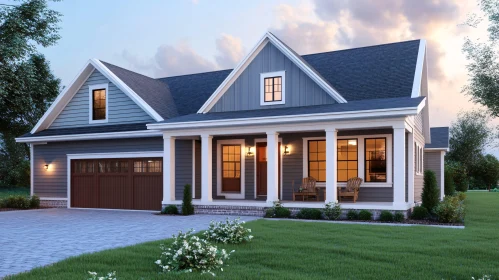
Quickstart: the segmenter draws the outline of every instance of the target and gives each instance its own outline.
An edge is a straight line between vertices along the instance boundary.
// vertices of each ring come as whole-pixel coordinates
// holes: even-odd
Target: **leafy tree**
[[[488,20],[488,41],[474,41],[467,38],[463,46],[463,50],[469,62],[467,66],[468,74],[468,85],[463,88],[463,92],[470,96],[473,101],[486,107],[493,116],[498,117],[499,115],[499,82],[499,61],[497,43],[499,39],[499,0],[479,0],[479,6],[484,15]],[[476,15],[472,15],[465,24],[476,27],[481,23],[481,18]]]
[[[449,196],[454,194],[455,192],[455,187],[453,175],[453,170],[447,165],[445,165],[444,174],[444,192],[445,196]]]
[[[452,171],[451,172],[453,181],[454,182],[455,190],[461,192],[465,192],[468,190],[469,180],[468,174],[466,169],[462,163],[454,161],[446,161],[446,168],[447,168]]]
[[[499,180],[499,160],[494,156],[488,153],[487,155],[480,157],[480,159],[475,167],[473,176],[480,179],[486,186],[488,190],[496,186]]]
[[[490,117],[483,111],[476,110],[474,111],[464,112],[460,113],[457,120],[453,122],[450,128],[449,152],[446,156],[447,160],[458,162],[462,164],[464,168],[465,174],[469,176],[474,166],[484,152],[485,148],[495,144],[494,141],[496,133],[495,128],[489,125]]]
[[[426,170],[424,173],[424,183],[423,190],[421,196],[422,202],[422,206],[429,210],[431,213],[438,204],[439,202],[439,190],[437,184],[436,176],[434,172],[430,170]]]
[[[0,185],[26,185],[26,179],[29,183],[29,149],[27,144],[16,144],[14,138],[29,131],[42,116],[60,89],[60,80],[53,75],[49,65],[44,56],[37,52],[37,47],[47,47],[55,44],[59,38],[58,31],[59,13],[48,8],[46,0],[24,0],[15,5],[0,5],[0,138],[3,143],[0,147]]]

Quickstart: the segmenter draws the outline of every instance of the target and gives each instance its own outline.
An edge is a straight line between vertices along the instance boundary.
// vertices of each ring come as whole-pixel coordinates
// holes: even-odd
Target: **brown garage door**
[[[71,207],[92,208],[123,209],[150,210],[160,210],[163,195],[162,180],[162,158],[137,158],[135,159],[97,159],[71,160]]]

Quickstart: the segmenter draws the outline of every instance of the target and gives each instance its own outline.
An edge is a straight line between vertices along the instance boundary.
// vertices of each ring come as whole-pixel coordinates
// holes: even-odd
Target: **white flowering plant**
[[[116,280],[116,271],[110,272],[107,275],[103,276],[98,276],[97,272],[94,272],[88,271],[88,273],[90,276],[91,277],[87,279],[90,280]]]
[[[214,271],[218,270],[223,271],[223,267],[226,261],[229,260],[230,256],[234,251],[228,252],[224,249],[219,250],[216,246],[212,245],[209,241],[201,238],[193,234],[193,230],[192,229],[184,233],[180,231],[177,235],[173,235],[173,243],[169,246],[161,245],[160,247],[162,251],[160,258],[155,263],[160,267],[163,272],[179,272],[184,273],[195,272],[208,273],[215,276]]]
[[[224,221],[218,221],[220,222],[211,221],[209,228],[204,233],[205,238],[214,242],[228,244],[236,244],[244,242],[248,242],[252,240],[251,229],[245,228],[244,226],[245,222],[240,220],[239,218],[232,220],[228,218]]]

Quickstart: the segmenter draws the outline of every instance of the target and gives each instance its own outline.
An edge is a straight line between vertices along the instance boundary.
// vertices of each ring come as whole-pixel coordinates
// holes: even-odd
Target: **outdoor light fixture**
[[[289,149],[287,145],[284,146],[284,150],[283,154],[285,155],[289,155],[290,153]]]
[[[253,154],[252,150],[251,152],[251,147],[248,146],[247,150],[247,154],[245,155],[250,156],[254,155]]]
[[[49,166],[48,164],[45,164],[44,167],[45,170],[48,170]]]

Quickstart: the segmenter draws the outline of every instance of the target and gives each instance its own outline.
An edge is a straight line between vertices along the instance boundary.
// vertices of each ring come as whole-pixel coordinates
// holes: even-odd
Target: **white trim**
[[[67,201],[68,199],[69,198],[53,197],[40,197],[40,200],[47,201],[45,200],[54,201]]]
[[[393,187],[393,175],[392,177],[393,169],[392,161],[393,155],[393,134],[370,134],[368,135],[337,136],[337,140],[348,139],[357,139],[358,148],[358,177],[364,180],[360,187],[380,187],[389,188]],[[365,153],[364,140],[367,138],[386,138],[386,150],[387,180],[386,182],[365,182],[364,166],[365,162]],[[326,136],[322,137],[302,137],[303,150],[303,177],[308,177],[308,140],[326,140]],[[346,182],[337,182],[337,187],[342,187],[346,186]],[[324,182],[320,182],[316,185],[323,187],[326,183]]]
[[[449,152],[449,148],[424,148],[425,151],[442,151]]]
[[[135,102],[140,107],[156,121],[163,121],[164,119],[138,95],[102,63],[96,59],[90,59],[72,82],[58,96],[35,126],[31,131],[32,134],[48,128],[78,91],[95,69],[105,76],[109,81],[115,85]]]
[[[34,144],[29,144],[30,148],[30,196],[33,196],[34,194],[34,156]]]
[[[109,83],[104,83],[102,84],[95,84],[89,85],[89,124],[103,123],[107,123],[108,122],[109,112],[109,92],[108,87]],[[105,92],[106,103],[105,114],[105,119],[99,120],[94,120],[93,117],[93,91],[95,90],[99,90],[104,88]]]
[[[207,113],[216,103],[220,98],[235,81],[257,55],[265,46],[269,41],[289,59],[293,62],[314,81],[332,97],[339,103],[348,103],[336,90],[319,75],[314,71],[299,57],[271,33],[270,32],[266,32],[248,54],[233,70],[229,75],[208,99],[198,111],[198,113]]]
[[[440,199],[443,200],[445,195],[445,156],[446,152],[445,151],[441,151],[440,166],[441,172],[440,176],[441,182]]]
[[[226,140],[217,140],[217,196],[224,196],[229,199],[244,199],[245,197],[245,149],[246,151],[245,144],[245,139],[228,139]],[[241,145],[241,151],[240,149],[241,156],[240,158],[241,162],[240,187],[240,193],[226,192],[222,192],[222,153],[221,146],[225,144]]]
[[[66,154],[67,160],[67,198],[60,200],[67,200],[67,208],[71,208],[71,160],[76,159],[93,159],[116,158],[136,158],[159,157],[163,157],[163,151],[159,151],[155,152],[128,152],[106,153],[97,153],[75,154]]]
[[[275,105],[285,104],[285,89],[286,81],[285,77],[286,71],[278,71],[274,72],[260,73],[260,105],[262,106]],[[265,101],[265,78],[269,78],[270,77],[281,77],[281,100],[279,101]]]
[[[24,137],[16,138],[16,142],[21,143],[32,143],[45,142],[68,141],[90,140],[103,139],[108,139],[131,138],[138,138],[147,137],[162,136],[162,132],[154,130],[142,130],[138,131],[113,132],[105,133],[90,133],[86,134],[64,135],[51,136],[29,137]]]
[[[267,143],[267,139],[265,138],[255,138],[254,141],[254,150],[253,157],[254,183],[254,199],[258,198],[257,191],[257,157],[256,155],[257,151],[256,147],[257,143],[263,143],[261,142]],[[280,176],[280,197],[282,200],[283,194],[283,160],[284,158],[282,154],[282,149],[283,145],[281,136],[278,139],[279,143],[281,143],[280,160],[280,171],[281,169]]]
[[[424,167],[424,150],[419,142],[415,141],[414,142],[416,147],[415,152],[416,150],[416,154],[415,161],[416,159],[415,168],[416,166],[415,171],[416,175],[420,176],[423,175]]]
[[[157,123],[147,124],[148,129],[174,129],[197,128],[231,126],[235,126],[255,124],[277,124],[303,122],[314,121],[328,121],[359,118],[377,118],[398,116],[417,115],[419,106],[417,107],[409,107],[390,109],[381,109],[358,111],[335,112],[312,114],[290,115],[259,117],[235,119],[223,119],[203,121],[195,121],[175,123]]]
[[[423,70],[423,66],[425,58],[426,50],[426,40],[422,39],[420,41],[416,65],[414,77],[412,91],[411,96],[412,98],[419,97],[421,94],[421,86]]]
[[[196,193],[196,189],[195,185],[196,181],[196,177],[195,170],[196,172],[195,163],[196,163],[195,158],[195,146],[196,140],[193,139],[192,142],[192,185],[191,183],[192,189],[192,197],[194,200]]]

